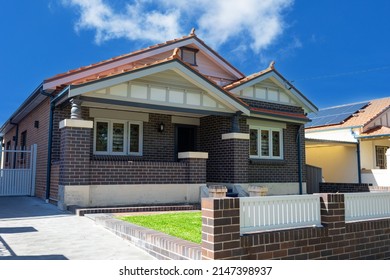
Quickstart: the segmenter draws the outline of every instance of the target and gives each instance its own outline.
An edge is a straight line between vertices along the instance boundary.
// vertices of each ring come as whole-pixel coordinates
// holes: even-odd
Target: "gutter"
[[[17,148],[18,139],[19,131],[19,125],[18,123],[14,123],[13,124],[12,119],[11,119],[9,123],[16,126],[16,130],[15,135],[13,140],[14,142],[14,149],[16,152]],[[17,168],[16,167],[16,160],[17,154],[15,151],[14,156],[13,165],[13,169]]]
[[[359,135],[357,135],[351,128],[351,133],[357,141],[356,146],[357,159],[358,177],[358,183],[360,184],[362,183],[361,168],[361,163],[360,146],[360,139]]]
[[[298,167],[299,185],[299,194],[302,195],[303,193],[303,181],[302,162],[301,143],[301,132],[303,125],[300,125],[296,136],[297,147],[298,159]]]
[[[50,103],[49,124],[48,146],[47,159],[47,166],[46,183],[46,187],[45,198],[47,203],[49,203],[50,195],[51,171],[52,163],[51,165],[52,154],[53,124],[54,112],[56,103],[63,98],[63,96],[69,92],[71,86],[67,86],[66,88],[61,91],[58,95],[54,97],[54,96],[50,94]],[[41,93],[45,95],[47,94],[43,91]]]
[[[364,136],[358,136],[357,139],[368,139],[379,138],[390,137],[390,134],[380,134],[382,135],[378,135]]]
[[[32,101],[35,98],[42,92],[42,82],[22,104],[1,127],[0,130],[0,131],[4,131],[5,127],[6,129],[7,124],[11,124],[15,125],[15,123],[12,123],[12,120],[16,118]]]

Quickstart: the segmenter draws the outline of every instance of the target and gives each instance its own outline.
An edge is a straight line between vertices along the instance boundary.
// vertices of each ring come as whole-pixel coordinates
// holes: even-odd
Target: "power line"
[[[348,76],[366,73],[372,72],[385,70],[390,69],[390,66],[385,66],[381,67],[373,68],[368,69],[355,71],[339,73],[335,74],[330,74],[326,75],[318,76],[303,78],[296,79],[291,81],[291,83],[293,83],[297,81],[304,81],[313,80],[324,79],[335,78],[344,76]]]

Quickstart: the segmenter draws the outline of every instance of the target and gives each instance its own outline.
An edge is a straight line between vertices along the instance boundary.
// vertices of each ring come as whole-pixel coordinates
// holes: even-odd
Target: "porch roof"
[[[377,126],[367,131],[359,136],[359,138],[363,139],[376,138],[380,138],[389,137],[390,139],[390,128],[385,126]]]
[[[105,87],[111,86],[151,74],[166,70],[173,70],[180,75],[189,77],[198,85],[206,88],[217,96],[221,100],[230,104],[230,106],[236,108],[234,109],[247,115],[250,115],[249,105],[247,104],[235,95],[217,85],[216,83],[198,71],[191,65],[183,61],[178,54],[180,49],[176,48],[170,57],[147,64],[137,66],[133,68],[127,69],[126,68],[113,70],[112,72],[104,76],[90,77],[72,82],[69,87],[68,98],[73,97]]]

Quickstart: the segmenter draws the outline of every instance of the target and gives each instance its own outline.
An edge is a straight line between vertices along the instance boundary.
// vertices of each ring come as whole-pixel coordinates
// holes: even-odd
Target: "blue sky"
[[[2,1],[0,13],[1,42],[0,47],[0,125],[4,123],[9,117],[44,79],[63,72],[129,52],[157,43],[188,34],[193,26],[197,29],[197,35],[243,72],[248,75],[266,68],[272,59],[276,61],[276,68],[316,105],[320,108],[390,96],[390,16],[390,1],[384,0],[365,1],[320,0],[313,1],[305,0],[197,0],[187,1],[167,0],[163,1],[151,0],[140,1],[107,0],[18,0],[14,1]]]

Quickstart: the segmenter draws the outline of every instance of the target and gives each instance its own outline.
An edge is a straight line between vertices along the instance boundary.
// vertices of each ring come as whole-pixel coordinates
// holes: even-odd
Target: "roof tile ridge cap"
[[[275,68],[273,67],[267,67],[267,68],[251,74],[244,77],[229,84],[224,87],[225,89],[229,89],[229,88],[233,87],[238,84],[238,85],[245,82],[253,79],[267,72],[269,72],[275,70]]]
[[[364,127],[366,125],[373,120],[381,114],[383,113],[390,108],[390,103],[389,105],[384,108],[384,109],[380,111],[363,124]],[[372,105],[372,101],[374,101],[373,99],[366,108],[371,105]]]
[[[177,38],[170,40],[168,40],[162,43],[159,43],[142,48],[137,50],[120,55],[119,55],[90,64],[67,70],[65,72],[59,73],[56,74],[48,78],[44,79],[44,81],[48,81],[55,80],[62,77],[73,73],[92,68],[93,67],[119,60],[120,59],[126,58],[130,56],[138,54],[167,45],[171,43],[174,43],[181,40],[184,40],[191,37],[197,37],[195,33],[195,31],[193,34],[182,36],[181,38]]]
[[[181,58],[179,54],[180,53],[180,49],[179,48],[175,48],[173,51],[172,55],[168,58],[173,59],[180,59],[181,61]]]

